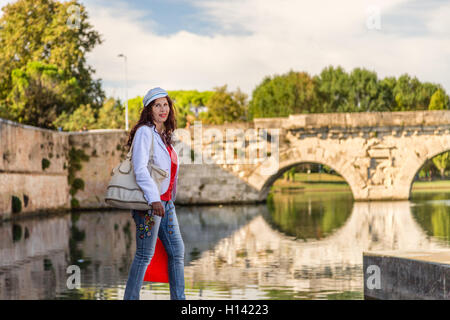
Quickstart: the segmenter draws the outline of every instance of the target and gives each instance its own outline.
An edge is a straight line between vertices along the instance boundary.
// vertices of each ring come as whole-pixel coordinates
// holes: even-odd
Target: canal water
[[[363,299],[362,255],[364,251],[393,250],[421,250],[450,247],[450,193],[414,193],[411,201],[381,202],[353,202],[351,192],[293,193],[273,193],[266,204],[231,206],[175,206],[186,250],[185,263],[186,299]],[[0,225],[0,299],[122,299],[129,269],[135,252],[135,226],[129,211],[87,211],[5,222]],[[141,292],[141,299],[169,299],[169,284],[145,282]],[[73,272],[67,273],[69,265],[80,266],[81,284],[80,289],[67,289],[67,279]]]

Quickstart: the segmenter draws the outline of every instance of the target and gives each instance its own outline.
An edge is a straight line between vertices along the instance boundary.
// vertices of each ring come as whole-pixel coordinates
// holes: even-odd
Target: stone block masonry
[[[211,134],[198,143],[194,143],[195,129],[192,125],[187,136],[176,137],[174,144],[175,148],[187,146],[189,160],[193,156],[223,146],[234,137],[227,136],[231,129],[244,132],[278,130],[278,136],[271,136],[267,143],[269,152],[265,157],[252,158],[252,163],[228,163],[223,161],[213,152],[206,162],[196,163],[182,162],[180,167],[176,202],[182,204],[254,203],[264,201],[274,181],[292,166],[307,162],[319,163],[330,166],[344,178],[350,186],[355,200],[405,200],[409,198],[413,179],[426,160],[450,150],[450,111],[416,111],[418,112],[317,114],[292,115],[285,118],[256,119],[252,122],[202,126],[202,135],[210,129],[222,134],[220,142]],[[103,198],[113,168],[126,156],[128,133],[123,130],[92,130],[85,132],[60,132],[23,125],[0,118],[0,220],[39,211],[62,210],[73,208],[106,208]],[[250,155],[257,147],[255,140],[246,137],[243,143],[236,143],[232,154]],[[270,174],[261,170],[273,164],[275,158],[276,169]]]

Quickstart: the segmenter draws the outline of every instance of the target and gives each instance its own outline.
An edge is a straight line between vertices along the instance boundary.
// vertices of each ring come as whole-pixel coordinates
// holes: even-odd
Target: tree
[[[38,61],[44,64],[55,66],[60,70],[66,81],[76,79],[79,89],[63,108],[67,113],[71,113],[82,104],[89,104],[95,109],[101,108],[105,95],[101,88],[100,80],[93,80],[94,69],[86,64],[86,54],[102,41],[98,32],[92,29],[88,21],[88,15],[84,6],[76,1],[61,2],[52,0],[19,0],[2,7],[3,14],[0,18],[0,83],[0,104],[9,109],[12,103],[10,93],[14,86],[13,77],[13,70],[23,70],[29,62]],[[80,26],[73,28],[69,27],[72,18],[76,18]],[[68,9],[72,6],[79,9],[79,13],[71,13]]]
[[[338,112],[399,111],[427,110],[430,105],[434,108],[447,108],[450,103],[447,95],[440,85],[427,82],[422,83],[415,77],[404,74],[397,79],[393,77],[389,77],[379,80],[375,72],[362,68],[354,68],[349,75],[342,67],[327,66],[323,69],[320,74],[313,77],[312,82],[308,80],[309,76],[305,73],[291,71],[285,75],[272,77],[266,76],[253,92],[253,96],[249,106],[250,119],[257,117],[280,117],[298,113],[315,112],[323,113]],[[436,95],[431,105],[432,95]]]
[[[326,113],[331,112],[351,112],[352,105],[349,101],[349,96],[351,84],[350,78],[343,68],[339,66],[335,68],[332,65],[323,69],[319,76],[314,76],[314,80],[320,108],[319,106],[318,112]]]
[[[65,131],[78,131],[84,129],[84,128],[88,130],[97,128],[97,121],[95,117],[95,110],[93,110],[89,104],[87,105],[82,105],[76,110],[72,114],[68,114],[64,111],[54,122],[55,127],[61,127]]]
[[[449,152],[445,152],[432,158],[432,161],[435,166],[439,171],[441,176],[441,178],[445,178],[445,172],[446,168],[448,168],[450,164],[450,150]]]
[[[220,87],[215,87],[215,92],[211,96],[207,103],[208,111],[201,120],[205,120],[206,123],[216,124],[222,124],[225,122],[231,122],[239,120],[244,120],[247,103],[246,104],[247,95],[241,92],[239,87],[236,92],[227,92],[227,85]]]
[[[293,167],[289,169],[283,174],[283,176],[286,181],[290,181],[295,182],[295,173],[297,172],[296,167]]]
[[[73,101],[79,93],[80,89],[76,78],[69,78],[65,75],[63,70],[59,69],[54,65],[48,65],[37,61],[29,62],[25,67],[18,69],[12,70],[12,88],[8,96],[9,106],[6,110],[8,117],[14,120],[36,126],[48,128],[53,128],[52,122],[65,110],[70,109],[68,106],[73,104]]]
[[[393,93],[393,91],[397,81],[395,77],[386,77],[378,82],[378,88],[377,101],[373,109],[369,111],[379,111],[377,112],[386,111],[392,111],[395,106],[395,99]]]
[[[272,111],[273,105],[273,96],[274,96],[272,87],[271,82],[272,81],[270,76],[266,76],[262,81],[253,91],[252,95],[252,99],[249,104],[248,115],[250,119],[262,117],[270,117],[274,112]]]
[[[275,75],[273,78],[269,77],[265,77],[262,82],[254,90],[252,94],[252,99],[249,104],[249,114],[248,118],[252,119],[256,117],[280,117],[295,113],[308,113],[315,112],[316,106],[316,98],[313,81],[307,72],[296,72],[291,69],[288,73],[281,75]]]
[[[393,92],[395,103],[393,111],[406,111],[423,110],[427,110],[430,103],[431,97],[435,91],[439,89],[437,85],[430,83],[421,83],[416,77],[412,77],[407,74],[402,74],[398,79],[394,88],[393,87]]]
[[[112,98],[107,98],[102,107],[98,110],[98,114],[97,121],[95,127],[99,129],[125,129],[125,108],[121,105],[120,101],[116,100]],[[128,103],[129,109],[129,121],[132,123],[136,123],[138,120],[138,116],[135,116],[135,109],[133,105],[130,109],[130,99]],[[130,116],[133,115],[133,117]]]
[[[200,92],[196,90],[176,90],[172,91],[168,91],[169,96],[174,100],[177,118],[177,127],[181,128],[185,127],[187,122],[187,117],[191,118],[195,114],[190,110],[192,106],[193,107],[197,107],[206,106],[210,98],[214,93],[213,91],[204,91]]]
[[[449,101],[449,97],[445,94],[443,90],[439,89],[435,91],[431,97],[429,106],[428,107],[429,110],[446,110],[448,109]]]
[[[345,109],[350,111],[357,112],[377,111],[380,109],[379,102],[377,98],[379,93],[379,87],[378,83],[377,74],[374,72],[359,68],[355,68],[350,75],[350,86],[348,100],[348,105]]]

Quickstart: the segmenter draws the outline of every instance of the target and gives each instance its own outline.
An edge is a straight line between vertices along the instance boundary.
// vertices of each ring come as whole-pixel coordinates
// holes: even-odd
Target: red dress
[[[158,236],[157,240],[154,254],[149,265],[148,266],[144,277],[144,281],[155,282],[162,282],[167,283],[169,282],[168,271],[168,257],[164,247],[161,241]],[[166,146],[172,160],[171,163],[171,172],[170,183],[168,189],[160,198],[166,201],[171,200],[172,190],[178,163],[177,162],[177,158],[175,153],[170,145]]]

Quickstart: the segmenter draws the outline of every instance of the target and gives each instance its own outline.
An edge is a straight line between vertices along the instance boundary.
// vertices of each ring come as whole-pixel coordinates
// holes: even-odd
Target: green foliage
[[[86,63],[86,54],[102,41],[99,33],[94,30],[88,21],[88,15],[84,6],[76,1],[32,0],[19,0],[2,7],[3,14],[0,18],[0,77],[0,114],[7,114],[8,118],[20,122],[47,127],[51,127],[51,123],[63,110],[70,114],[81,104],[91,104],[95,110],[101,106],[104,98],[104,93],[101,88],[100,80],[93,80],[92,76],[95,71]],[[79,20],[79,28],[70,28],[67,23],[69,17],[68,8],[74,4],[80,9]],[[42,120],[44,112],[49,120]],[[40,87],[43,91],[39,92]]]
[[[89,105],[82,105],[70,114],[64,111],[62,113],[52,124],[56,127],[60,127],[66,131],[78,131],[84,129],[88,130],[93,129],[123,129],[125,126],[125,112],[124,108],[119,101],[112,98],[107,98],[100,109],[96,110]],[[129,112],[129,122],[137,121],[138,116],[134,116],[134,114]]]
[[[352,213],[353,202],[351,194],[347,193],[338,194],[338,193],[331,194],[324,199],[323,194],[284,194],[278,193],[273,196],[268,204],[269,214],[268,221],[275,229],[284,233],[284,234],[308,241],[308,239],[323,239],[331,234],[345,223]]]
[[[12,87],[7,97],[8,105],[6,112],[9,118],[19,122],[41,127],[52,128],[52,123],[63,110],[69,110],[74,106],[73,102],[76,98],[75,96],[79,92],[78,81],[74,78],[69,78],[65,75],[63,70],[58,69],[56,65],[51,65],[36,61],[27,63],[23,68],[13,70],[11,75],[12,83]]]
[[[48,159],[44,158],[42,160],[42,170],[44,170],[50,166],[50,161]]]
[[[393,110],[395,111],[427,110],[432,95],[438,88],[437,86],[429,83],[422,84],[416,77],[412,78],[409,75],[405,74],[399,77],[394,88],[393,89],[393,93],[395,102]]]
[[[295,167],[290,168],[290,169],[283,173],[283,176],[284,180],[289,181],[295,182],[295,174],[297,170],[297,168]]]
[[[46,271],[53,270],[54,268],[51,260],[47,258],[44,258],[43,262],[44,270]]]
[[[82,161],[89,161],[89,156],[85,154],[85,152],[81,149],[77,149],[73,147],[69,151],[69,156],[68,179],[68,183],[70,187],[69,191],[72,197],[72,205],[73,203],[74,197],[78,190],[84,190],[84,181],[81,179],[75,177],[76,171],[82,170]]]
[[[77,149],[73,147],[69,150],[69,166],[68,171],[69,185],[73,185],[72,184],[75,178],[75,172],[81,170],[82,168],[81,161],[87,161],[89,160],[89,156],[85,154],[85,152],[81,149]]]
[[[130,124],[134,124],[138,122],[141,113],[143,109],[143,97],[139,96],[136,97],[128,100],[128,112],[129,122]],[[124,128],[125,126],[125,108],[124,104],[119,106],[122,111],[122,121],[123,125],[118,128]]]
[[[168,91],[169,96],[174,100],[174,105],[175,105],[177,125],[179,128],[183,128],[186,126],[188,115],[195,118],[194,113],[189,109],[192,107],[196,107],[207,106],[209,100],[214,93],[213,91],[206,91],[200,92],[196,90],[179,90],[177,91]]]
[[[274,117],[287,116],[294,113],[305,113],[316,112],[317,100],[316,93],[314,90],[314,84],[311,77],[306,72],[295,72],[291,70],[287,74],[281,75],[276,75],[272,78],[268,76],[264,78],[261,84],[255,88],[248,109],[249,119],[261,117]]]
[[[57,127],[61,127],[67,131],[78,131],[84,128],[88,130],[97,128],[97,123],[95,117],[95,112],[90,105],[82,105],[78,108],[70,115],[64,112],[52,123]]]
[[[412,215],[428,236],[436,237],[437,240],[444,241],[448,244],[450,244],[450,217],[448,207],[445,203],[439,200],[448,200],[448,193],[440,192],[433,195],[431,199],[429,195],[416,196],[417,200],[429,200],[420,205],[411,207]],[[435,201],[428,201],[433,200]]]
[[[71,208],[80,208],[80,206],[79,202],[76,198],[72,198],[71,201]]]
[[[82,105],[78,108],[71,114],[66,113],[65,111],[53,122],[54,126],[58,127],[62,127],[63,130],[68,131],[78,131],[84,128],[88,130],[97,128],[97,122],[95,118],[95,112],[89,104],[87,105]]]
[[[22,208],[22,203],[20,199],[16,196],[12,196],[12,213],[17,213],[21,212]]]
[[[13,224],[12,232],[13,242],[16,242],[21,240],[22,236],[22,227],[18,224]]]
[[[227,92],[227,85],[220,87],[216,87],[214,92],[209,99],[207,103],[208,111],[201,113],[200,119],[205,122],[211,124],[222,124],[227,122],[242,121],[246,119],[247,101],[247,95],[241,92],[239,88],[234,92]]]
[[[446,170],[450,170],[450,151],[448,151],[427,160],[424,164],[420,170],[419,169],[418,176],[419,180],[427,180],[429,181],[434,180],[438,177],[444,179],[448,176],[449,172]]]
[[[431,98],[430,103],[428,107],[429,110],[447,110],[449,105],[449,99],[446,95],[443,90],[439,89],[431,96]]]
[[[397,81],[395,77],[387,77],[378,81],[378,94],[376,100],[376,104],[371,111],[392,111],[395,107],[393,90],[395,86]]]
[[[78,190],[84,190],[84,185],[85,185],[83,180],[79,178],[75,178],[71,186],[70,193],[73,197],[75,195]]]
[[[328,66],[310,80],[306,73],[290,71],[283,75],[272,78],[267,77],[254,89],[249,106],[249,114],[251,119],[255,117],[282,117],[290,114],[303,113],[359,112],[376,111],[407,111],[432,109],[448,109],[449,99],[442,86],[426,82],[422,84],[417,78],[404,74],[397,79],[393,77],[388,77],[379,80],[376,73],[362,68],[355,68],[349,74],[341,67]]]
[[[323,69],[319,76],[315,76],[314,79],[315,87],[319,101],[319,105],[317,112],[327,113],[330,112],[350,112],[349,96],[351,81],[349,76],[342,67],[338,66],[337,68],[330,66]]]
[[[3,14],[0,18],[0,103],[0,117],[19,122],[52,129],[58,127],[73,131],[85,128],[125,128],[124,104],[112,98],[106,99],[99,80],[93,80],[94,69],[86,64],[86,55],[97,45],[103,42],[100,34],[92,28],[85,6],[77,1],[39,0],[18,0],[3,7]],[[431,110],[449,109],[449,97],[440,85],[420,82],[417,78],[404,74],[397,79],[393,77],[379,79],[374,71],[356,67],[349,74],[341,67],[326,66],[317,76],[291,70],[285,74],[265,77],[253,91],[251,101],[247,103],[247,96],[238,89],[234,92],[227,92],[227,84],[212,91],[182,90],[168,91],[175,103],[177,126],[181,128],[196,119],[190,108],[197,106],[207,106],[209,111],[198,114],[199,119],[206,123],[217,124],[236,121],[247,121],[257,117],[280,117],[301,113]],[[138,96],[128,100],[128,113],[130,125],[137,122],[142,109],[142,97]],[[74,5],[79,9],[79,27],[69,28],[71,14],[68,8]]]
[[[350,74],[349,79],[350,83],[350,87],[349,91],[347,104],[345,109],[349,111],[358,111],[362,110],[367,111],[378,111],[379,107],[377,103],[378,101],[378,83],[377,74],[374,72],[359,68],[355,68]]]
[[[432,161],[433,163],[439,171],[441,176],[441,178],[445,178],[445,170],[448,168],[450,168],[450,150],[449,152],[445,152],[432,158]]]

